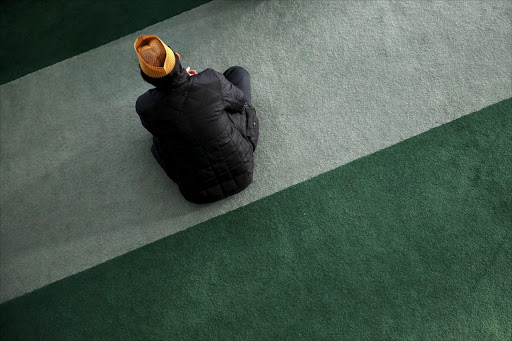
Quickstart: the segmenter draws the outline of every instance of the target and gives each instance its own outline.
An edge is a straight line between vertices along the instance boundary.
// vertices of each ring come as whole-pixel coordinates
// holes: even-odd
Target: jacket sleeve
[[[142,125],[151,133],[153,134],[152,128],[151,128],[149,123],[142,117],[144,116],[139,115]]]
[[[154,135],[154,131],[151,126],[150,122],[144,117],[144,113],[146,109],[148,100],[147,96],[143,95],[137,99],[136,104],[136,111],[140,118],[142,124],[150,133]]]
[[[228,80],[226,79],[224,75],[216,71],[215,70],[216,76],[220,79],[221,89],[221,94],[223,98],[225,105],[225,110],[233,112],[241,112],[243,108],[245,103],[244,94],[239,88],[234,85]]]

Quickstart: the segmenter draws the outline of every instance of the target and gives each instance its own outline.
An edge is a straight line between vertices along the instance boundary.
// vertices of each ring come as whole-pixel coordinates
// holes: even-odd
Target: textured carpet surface
[[[81,339],[268,340],[510,340],[512,335],[512,175],[512,98],[469,115],[216,218],[138,249],[93,268],[0,305],[0,335],[6,338]]]
[[[0,40],[9,43],[0,50],[0,84],[14,80],[27,74],[87,51],[143,28],[161,21],[205,3],[211,0],[176,0],[171,3],[165,0],[148,0],[142,4],[138,1],[106,1],[101,3],[88,0],[61,1],[57,0],[36,1],[32,0],[5,0],[1,2],[0,21]]]
[[[214,1],[147,28],[0,86],[0,136],[1,228],[0,249],[1,301],[5,301],[242,206],[452,120],[512,96],[511,2],[487,1],[402,2],[360,1],[346,2],[287,1],[279,2],[241,1]],[[133,43],[138,34],[157,34],[182,55],[184,62],[199,71],[209,66],[221,71],[232,65],[242,65],[252,73],[253,98],[260,117],[261,143],[256,155],[255,181],[245,192],[213,205],[199,206],[187,203],[150,154],[151,136],[143,129],[134,110],[135,99],[149,88],[140,78]]]

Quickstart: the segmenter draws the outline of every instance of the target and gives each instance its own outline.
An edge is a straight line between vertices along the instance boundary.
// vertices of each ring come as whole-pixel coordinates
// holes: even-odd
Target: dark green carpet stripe
[[[511,281],[512,229],[512,98],[464,117],[187,230],[161,240],[1,305],[1,335],[6,338],[79,339],[97,338],[198,340],[202,339],[303,340],[323,339],[428,340],[509,340],[511,335],[512,307]]]
[[[0,15],[0,36],[4,46],[0,50],[0,84],[4,84],[27,74],[87,51],[196,7],[212,0],[181,0],[167,1],[161,0],[139,1],[97,1],[83,0],[65,1],[49,0],[45,1],[23,0],[2,1]]]

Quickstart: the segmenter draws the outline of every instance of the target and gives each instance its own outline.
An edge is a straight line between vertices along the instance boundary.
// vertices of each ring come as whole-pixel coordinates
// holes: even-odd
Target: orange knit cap
[[[142,71],[151,78],[160,78],[169,74],[175,66],[175,56],[173,51],[155,35],[142,35],[137,38],[134,44],[134,47],[137,54]]]

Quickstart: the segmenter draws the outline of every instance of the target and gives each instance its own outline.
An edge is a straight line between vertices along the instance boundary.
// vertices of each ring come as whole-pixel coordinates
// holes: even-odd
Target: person
[[[142,35],[137,38],[134,45],[139,61],[140,74],[144,80],[155,87],[149,90],[136,100],[136,111],[140,118],[142,125],[153,135],[152,154],[169,178],[177,184],[181,193],[186,200],[198,204],[212,203],[240,192],[249,186],[253,181],[254,161],[253,154],[258,143],[259,123],[255,108],[251,102],[250,74],[244,68],[237,66],[229,68],[222,74],[210,68],[199,73],[189,68],[184,69],[181,64],[181,56],[173,50],[155,35]]]

